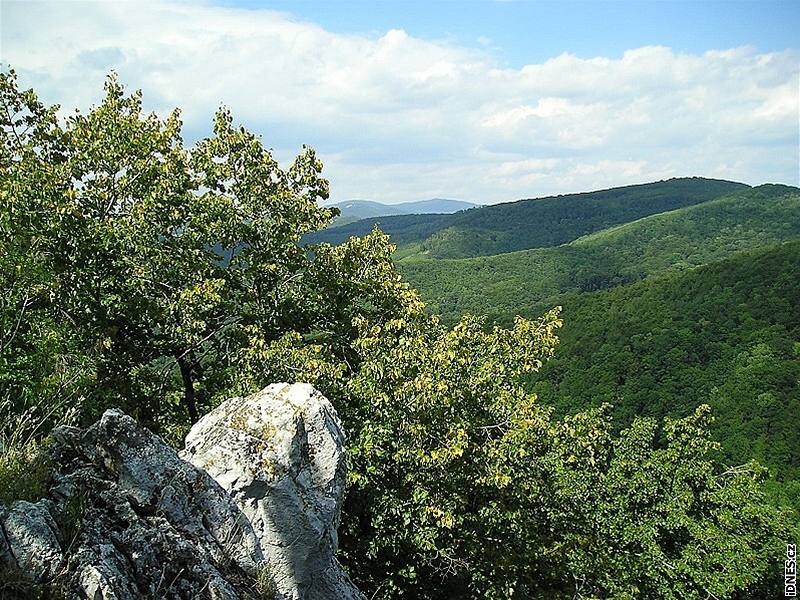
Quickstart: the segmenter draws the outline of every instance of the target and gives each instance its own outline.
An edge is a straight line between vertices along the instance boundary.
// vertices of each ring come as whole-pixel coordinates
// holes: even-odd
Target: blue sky
[[[163,114],[175,106],[182,108],[188,142],[207,134],[214,109],[224,102],[242,124],[259,133],[281,162],[289,162],[303,143],[315,147],[324,161],[334,200],[362,198],[391,202],[446,196],[487,203],[694,175],[725,178],[756,184],[769,181],[798,185],[800,87],[800,2],[241,2],[16,2],[5,0],[0,5],[0,59],[16,68],[23,84],[33,86],[46,101],[84,110],[100,99],[104,76],[113,68],[129,87],[143,89],[147,108]]]
[[[482,46],[488,43],[500,61],[510,66],[519,67],[565,52],[571,52],[583,56],[620,56],[625,50],[650,45],[664,45],[681,52],[701,53],[707,50],[752,45],[761,51],[775,51],[797,46],[800,38],[800,3],[796,0],[780,2],[740,0],[680,2],[664,1],[524,1],[379,1],[316,1],[272,2],[230,0],[216,4],[253,9],[268,7],[317,23],[331,31],[355,34],[380,34],[390,29],[403,29],[410,35],[430,39],[439,39],[462,45]]]

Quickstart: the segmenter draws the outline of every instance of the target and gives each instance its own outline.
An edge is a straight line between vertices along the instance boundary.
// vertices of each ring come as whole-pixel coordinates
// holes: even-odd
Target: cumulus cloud
[[[368,198],[391,202],[437,196],[458,197],[483,202],[593,189],[683,175],[725,177],[756,184],[770,180],[798,185],[799,51],[795,49],[765,54],[748,47],[685,55],[661,46],[630,49],[619,57],[581,57],[568,53],[517,69],[504,67],[495,60],[488,39],[472,48],[417,38],[397,29],[374,35],[341,35],[283,13],[173,2],[3,3],[1,56],[19,72],[23,83],[35,87],[45,99],[70,109],[98,102],[104,76],[113,68],[129,86],[144,89],[147,106],[162,113],[177,105],[182,108],[188,139],[207,134],[212,112],[224,102],[242,123],[260,133],[279,158],[288,161],[304,142],[317,148],[325,163],[334,198]]]

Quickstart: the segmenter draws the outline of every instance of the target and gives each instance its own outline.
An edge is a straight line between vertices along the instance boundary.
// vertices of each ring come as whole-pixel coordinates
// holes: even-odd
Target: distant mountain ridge
[[[326,207],[334,207],[340,209],[340,215],[335,219],[333,227],[340,226],[363,219],[369,218],[415,214],[450,214],[479,206],[477,204],[460,200],[440,198],[435,198],[426,200],[403,202],[395,204],[387,204],[370,200],[348,200],[326,205]]]
[[[729,181],[696,177],[691,177],[613,188],[591,192],[527,199],[481,207],[448,215],[374,216],[347,223],[305,236],[305,241],[314,243],[325,242],[338,245],[352,236],[364,236],[377,223],[401,248],[401,257],[415,254],[428,258],[463,258],[492,255],[527,249],[556,246],[595,232],[657,213],[694,205],[725,195],[748,189],[748,185]]]
[[[514,315],[533,316],[561,302],[563,294],[587,292],[610,288],[670,272],[686,271],[698,266],[722,260],[737,253],[800,237],[800,188],[770,184],[744,190],[705,202],[659,213],[583,236],[566,244],[487,256],[453,259],[430,259],[413,256],[399,261],[398,265],[405,279],[418,289],[429,307],[449,322],[454,322],[464,313],[482,314],[501,321],[509,321]]]

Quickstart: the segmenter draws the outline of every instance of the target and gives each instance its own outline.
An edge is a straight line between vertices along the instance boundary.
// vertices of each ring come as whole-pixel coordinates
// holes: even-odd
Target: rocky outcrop
[[[197,423],[189,434],[183,458],[159,438],[119,411],[109,410],[89,429],[62,428],[55,431],[52,449],[53,479],[47,497],[34,503],[19,501],[0,509],[0,564],[36,582],[56,582],[65,596],[98,600],[143,598],[280,598],[296,600],[363,599],[335,559],[336,534],[345,476],[342,429],[332,405],[311,386],[278,384],[250,397],[231,399]]]
[[[335,557],[340,509],[345,486],[344,437],[340,421],[329,401],[310,385],[275,384],[250,397],[231,399],[200,420],[187,435],[184,458],[213,477],[231,496],[251,523],[265,557],[267,567],[279,592],[287,597],[320,600],[331,598],[346,600],[362,597],[344,573]]]
[[[17,501],[8,510],[0,509],[0,521],[2,525],[0,532],[0,555],[4,566],[11,567],[17,565],[36,580],[44,580],[56,575],[56,569],[63,559],[63,554],[56,533],[58,529],[50,511],[53,504],[45,501],[34,504],[26,501]]]

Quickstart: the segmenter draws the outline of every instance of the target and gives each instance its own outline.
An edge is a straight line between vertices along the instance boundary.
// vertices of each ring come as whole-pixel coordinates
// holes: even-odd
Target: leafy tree
[[[780,555],[783,540],[791,536],[791,515],[771,507],[761,485],[766,472],[755,463],[729,469],[715,461],[719,446],[710,440],[708,407],[687,418],[659,425],[655,419],[640,419],[617,435],[607,406],[559,421],[524,388],[524,381],[553,352],[559,319],[554,311],[535,321],[517,320],[513,328],[486,330],[484,322],[467,316],[450,330],[425,313],[413,294],[404,310],[380,327],[363,321],[347,365],[337,361],[320,345],[303,345],[298,337],[254,350],[249,358],[251,376],[258,381],[258,369],[271,365],[263,380],[283,379],[311,381],[336,400],[348,429],[350,484],[341,533],[343,559],[362,588],[382,598],[546,598],[559,597],[682,598],[731,597],[736,590],[777,589],[772,557]]]
[[[143,112],[140,93],[127,95],[112,75],[100,106],[59,123],[55,109],[42,106],[31,91],[19,91],[13,72],[0,77],[0,95],[4,110],[0,181],[2,242],[0,390],[10,413],[22,421],[41,408],[46,426],[75,405],[86,420],[108,405],[120,405],[175,438],[203,411],[228,394],[250,391],[275,380],[311,381],[335,402],[349,435],[350,482],[341,531],[343,559],[363,589],[374,598],[729,597],[768,589],[779,544],[792,536],[786,515],[765,502],[757,465],[728,470],[712,460],[705,409],[685,420],[665,422],[660,434],[655,420],[639,420],[617,436],[605,407],[559,420],[525,388],[526,380],[553,354],[560,318],[554,310],[535,320],[518,319],[507,330],[466,315],[452,329],[428,313],[418,294],[403,281],[391,261],[394,248],[379,230],[337,246],[299,247],[300,236],[324,226],[333,214],[316,204],[328,193],[315,152],[305,148],[291,167],[283,171],[255,135],[235,126],[227,110],[215,114],[213,135],[188,149],[183,146],[177,110],[163,119]]]
[[[3,437],[8,438],[13,431],[21,435],[27,420],[17,409],[23,406],[41,419],[50,413],[64,411],[67,404],[78,396],[83,384],[94,377],[94,351],[78,352],[85,347],[81,332],[59,316],[60,307],[52,301],[60,288],[53,274],[58,257],[47,250],[67,212],[61,180],[63,173],[63,135],[55,120],[57,107],[47,108],[39,102],[32,91],[18,92],[12,72],[0,78],[0,125],[3,134],[0,149],[0,300],[0,406],[4,415]]]
[[[230,113],[221,109],[214,118],[214,135],[188,150],[182,144],[178,111],[163,119],[143,112],[140,92],[127,96],[115,77],[109,77],[103,102],[86,114],[77,113],[60,125],[55,108],[45,109],[31,91],[19,91],[13,71],[2,76],[0,91],[4,108],[2,194],[6,201],[0,223],[4,231],[3,274],[3,355],[4,398],[21,409],[42,400],[50,407],[54,396],[83,402],[87,419],[109,404],[120,404],[155,426],[192,421],[230,386],[236,349],[248,343],[253,327],[263,339],[277,339],[290,330],[308,334],[327,324],[333,309],[345,305],[371,312],[365,301],[343,301],[343,293],[360,294],[370,286],[357,286],[358,273],[329,264],[331,260],[349,258],[337,252],[326,259],[331,286],[338,273],[353,278],[334,290],[321,290],[314,256],[296,246],[300,235],[326,225],[333,212],[316,206],[318,199],[327,197],[327,181],[320,176],[321,164],[311,149],[304,149],[288,170],[282,170],[255,135],[233,125]],[[55,378],[68,382],[54,387],[49,397],[41,387]],[[77,373],[66,376],[67,365]]]

